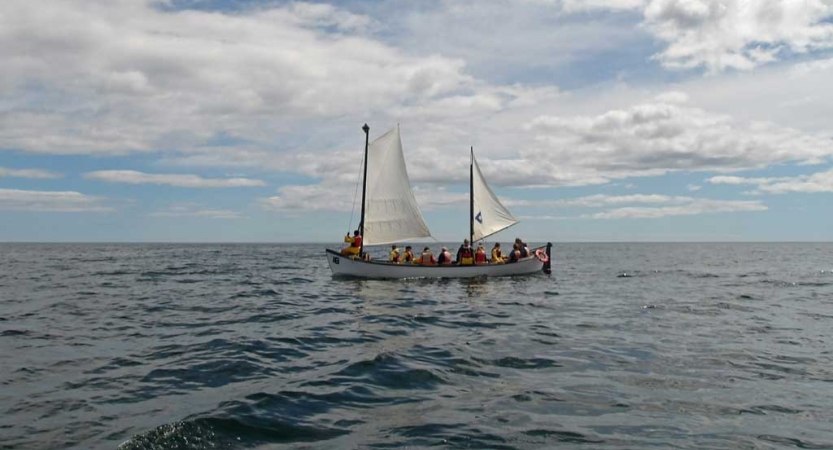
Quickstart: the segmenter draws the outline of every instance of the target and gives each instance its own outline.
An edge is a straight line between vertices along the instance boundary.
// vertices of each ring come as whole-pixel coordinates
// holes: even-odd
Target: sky
[[[457,241],[468,235],[468,154],[472,146],[488,184],[521,223],[491,239],[508,241],[519,235],[529,242],[610,241],[832,241],[833,227],[833,0],[352,0],[325,2],[238,0],[2,0],[0,14],[0,242],[337,242],[359,222],[356,192],[364,146],[363,124],[369,124],[371,140],[399,125],[410,178],[426,221],[438,241]]]

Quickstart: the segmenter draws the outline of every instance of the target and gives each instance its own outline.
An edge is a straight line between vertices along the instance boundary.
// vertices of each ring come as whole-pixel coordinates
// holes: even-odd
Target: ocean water
[[[386,449],[390,448],[589,449],[720,449],[833,448],[833,244],[555,244],[553,275],[467,280],[368,281],[332,278],[320,245],[104,245],[0,244],[0,449]]]

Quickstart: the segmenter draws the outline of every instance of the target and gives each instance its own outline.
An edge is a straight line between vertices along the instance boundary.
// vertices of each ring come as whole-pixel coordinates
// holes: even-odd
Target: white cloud
[[[665,67],[689,69],[702,66],[713,72],[729,69],[747,70],[778,59],[785,52],[801,53],[833,47],[833,25],[828,20],[833,14],[833,6],[828,0],[765,0],[761,1],[739,0],[651,0],[644,10],[644,25],[655,37],[668,44],[667,48],[655,56]]]
[[[449,192],[442,186],[418,186],[414,188],[414,193],[418,203],[422,211],[450,207],[458,207],[464,205],[468,205],[470,200],[468,192]]]
[[[342,31],[362,31],[373,25],[372,21],[368,17],[351,13],[340,9],[330,4],[297,2],[294,2],[288,5],[287,9],[292,12],[292,18],[299,26],[320,28],[325,27],[334,27]]]
[[[721,200],[654,194],[610,195],[600,194],[567,199],[545,200],[533,200],[502,198],[502,203],[516,213],[526,208],[613,208],[598,212],[574,216],[531,215],[517,214],[518,219],[551,220],[560,220],[586,218],[597,219],[659,218],[670,216],[695,215],[715,213],[764,211],[768,208],[760,201],[747,201]],[[280,195],[260,200],[261,207],[266,210],[289,212],[316,211],[334,211],[349,212],[352,204],[352,192],[345,189],[337,189],[335,184],[322,184],[302,186],[286,186],[279,189]],[[468,203],[468,192],[448,192],[443,187],[429,186],[420,186],[414,189],[420,208],[424,211],[440,208],[460,208]],[[658,206],[623,206],[625,205],[660,205]]]
[[[566,12],[580,12],[596,10],[631,10],[638,9],[644,6],[646,0],[520,0],[521,3],[540,4],[559,7]]]
[[[278,195],[260,199],[259,203],[264,210],[279,211],[335,211],[348,212],[355,207],[355,212],[360,211],[361,199],[361,187],[339,182],[335,179],[329,179],[317,184],[303,185],[291,185],[283,186],[278,189]],[[440,208],[457,206],[467,204],[469,200],[468,193],[446,191],[445,187],[432,185],[414,186],[414,194],[422,211]]]
[[[567,216],[542,215],[521,215],[516,217],[517,219],[522,220],[571,220],[577,219],[577,217]]]
[[[345,185],[325,181],[319,184],[305,185],[293,185],[283,186],[278,189],[279,195],[260,199],[259,203],[264,210],[277,211],[350,211],[353,204],[352,199],[355,193]],[[359,191],[357,203],[361,201],[361,195]]]
[[[200,176],[191,174],[151,174],[130,170],[103,170],[86,173],[84,177],[88,179],[93,179],[111,183],[168,185],[172,186],[190,188],[214,188],[247,187],[266,186],[266,183],[260,180],[245,178],[204,178]]]
[[[673,87],[690,95],[688,104],[705,110],[730,115],[738,122],[766,122],[829,138],[833,136],[830,125],[829,117],[833,116],[833,91],[829,88],[833,73],[833,59],[824,59],[806,63],[774,65],[747,72],[740,72],[704,77],[694,77]],[[617,92],[605,92],[605,99],[609,101]],[[640,96],[637,88],[630,90],[630,97]]]
[[[104,205],[102,197],[85,195],[74,191],[40,191],[9,189],[0,189],[0,209],[7,210],[51,212],[107,212],[114,210]]]
[[[0,148],[55,154],[117,154],[194,146],[211,139],[219,129],[262,143],[312,117],[367,116],[394,103],[411,102],[455,92],[471,84],[472,78],[463,73],[464,61],[434,55],[412,56],[364,35],[372,20],[329,5],[296,2],[283,6],[263,6],[239,12],[168,11],[157,8],[156,1],[60,0],[40,5],[27,0],[5,0],[0,7],[0,53],[4,68],[0,74],[0,95],[11,100],[0,105]]]
[[[13,169],[2,167],[0,167],[0,177],[15,177],[20,178],[43,179],[53,179],[62,178],[63,174],[39,169]]]
[[[535,169],[541,174],[549,172],[551,178],[550,183],[558,183],[558,178],[552,175],[564,169],[582,177],[572,183],[590,184],[617,178],[658,175],[672,171],[731,171],[766,167],[773,164],[788,163],[819,164],[833,156],[833,146],[828,138],[764,122],[747,122],[735,120],[729,116],[710,113],[701,109],[668,103],[653,102],[641,104],[622,110],[612,110],[598,116],[572,117],[539,116],[528,124],[528,129],[536,134],[537,145],[521,152],[523,159],[535,162]]]
[[[230,210],[206,208],[193,203],[183,203],[169,206],[167,209],[154,212],[149,215],[155,217],[193,217],[215,219],[238,219],[243,217],[239,212]]]
[[[735,176],[714,176],[706,179],[706,182],[713,184],[736,185],[750,185],[767,183],[776,180],[775,178],[766,178],[764,177],[754,178]],[[777,180],[783,180],[790,179],[787,177],[779,178]]]
[[[470,114],[457,114],[453,107],[446,108],[447,117],[437,121],[419,115],[427,111],[403,113],[410,125],[401,127],[409,177],[414,184],[431,183],[437,185],[466,184],[468,176],[468,147],[473,144],[481,167],[490,185],[496,188],[503,186],[536,187],[598,185],[632,177],[660,176],[673,171],[713,171],[722,172],[757,169],[777,164],[793,163],[810,164],[822,163],[833,156],[833,141],[823,135],[761,121],[741,120],[688,105],[688,94],[678,91],[644,96],[654,100],[593,115],[530,115],[542,110],[565,109],[587,102],[585,97],[571,98],[554,91],[537,92],[544,97],[544,105],[534,105],[534,90],[517,89],[505,95],[498,113],[480,111]],[[202,148],[165,161],[172,164],[224,167],[254,167],[293,172],[353,188],[359,179],[363,139],[355,129],[340,145],[343,151],[303,146],[293,154],[276,156],[264,151],[248,148]],[[371,128],[371,138],[385,132],[386,126]]]
[[[512,199],[502,198],[501,200],[504,205],[508,207],[512,206],[527,207],[570,207],[591,208],[620,205],[625,204],[680,204],[689,203],[696,200],[690,197],[680,196],[671,196],[655,194],[642,194],[622,195],[618,196],[612,195],[599,194],[567,199],[545,200],[534,200]]]
[[[653,57],[669,69],[690,69],[702,67],[713,73],[729,69],[748,70],[780,59],[787,53],[799,54],[833,48],[833,3],[827,0],[587,0],[518,0],[519,5],[530,4],[548,5],[558,12],[569,14],[603,10],[616,11],[638,11],[643,15],[642,27],[667,46]]]
[[[632,219],[647,218],[652,219],[673,216],[684,216],[717,213],[734,212],[743,212],[764,211],[768,209],[761,201],[744,201],[701,199],[692,199],[692,201],[683,205],[656,207],[624,207],[582,216],[583,218],[600,219]]]
[[[702,186],[693,184],[688,184],[687,187],[688,190],[693,192],[698,191],[702,189]]]
[[[680,91],[668,91],[656,96],[654,100],[661,103],[677,103],[682,104],[688,102],[690,98],[688,94],[684,92]]]
[[[601,10],[627,3],[636,3],[626,0],[571,0],[565,1],[527,0],[442,0],[428,3],[409,2],[413,7],[380,9],[385,10],[384,21],[393,41],[400,46],[421,54],[430,54],[440,51],[444,55],[465,60],[467,72],[481,79],[493,81],[502,80],[507,83],[529,79],[529,73],[534,72],[549,80],[554,79],[556,73],[566,70],[573,64],[587,61],[596,56],[614,51],[621,46],[637,46],[650,44],[650,34],[634,27],[639,14],[633,13],[632,21],[626,21],[614,15],[598,14]]]
[[[833,169],[817,173],[792,177],[751,177],[721,176],[711,177],[705,181],[714,184],[743,185],[756,185],[758,193],[782,194],[787,193],[829,193],[833,192]]]

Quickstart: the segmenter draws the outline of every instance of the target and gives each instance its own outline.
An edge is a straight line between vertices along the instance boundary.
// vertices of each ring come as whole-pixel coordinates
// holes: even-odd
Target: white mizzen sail
[[[421,214],[411,187],[405,164],[398,125],[368,145],[367,170],[363,243],[367,245],[377,245],[398,242],[408,239],[431,237],[430,232]]]
[[[488,186],[477,163],[472,150],[472,162],[473,166],[472,175],[473,219],[473,241],[477,241],[510,227],[518,222],[502,204]]]

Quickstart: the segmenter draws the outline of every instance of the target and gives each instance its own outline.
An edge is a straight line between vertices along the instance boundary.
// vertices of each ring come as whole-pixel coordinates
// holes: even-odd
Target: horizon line
[[[167,244],[190,245],[278,245],[291,244],[298,245],[305,244],[342,246],[344,242],[326,241],[150,241],[30,241],[26,240],[16,241],[0,241],[0,245],[7,244],[96,244],[100,245],[107,244]],[[527,243],[540,244],[552,243],[553,245],[562,244],[660,244],[664,243],[671,244],[711,244],[726,243],[749,244],[818,243],[833,243],[833,240],[751,240],[747,241],[735,240],[713,240],[709,241],[685,240],[643,240],[638,241],[616,240],[607,241],[597,240],[549,241],[528,240]],[[403,241],[397,245],[416,244],[429,244],[422,242],[413,242]],[[455,241],[434,241],[435,245],[459,242]],[[369,245],[369,247],[377,247],[386,246],[391,244],[381,244],[377,245]],[[500,240],[484,241],[487,243],[500,242]]]

